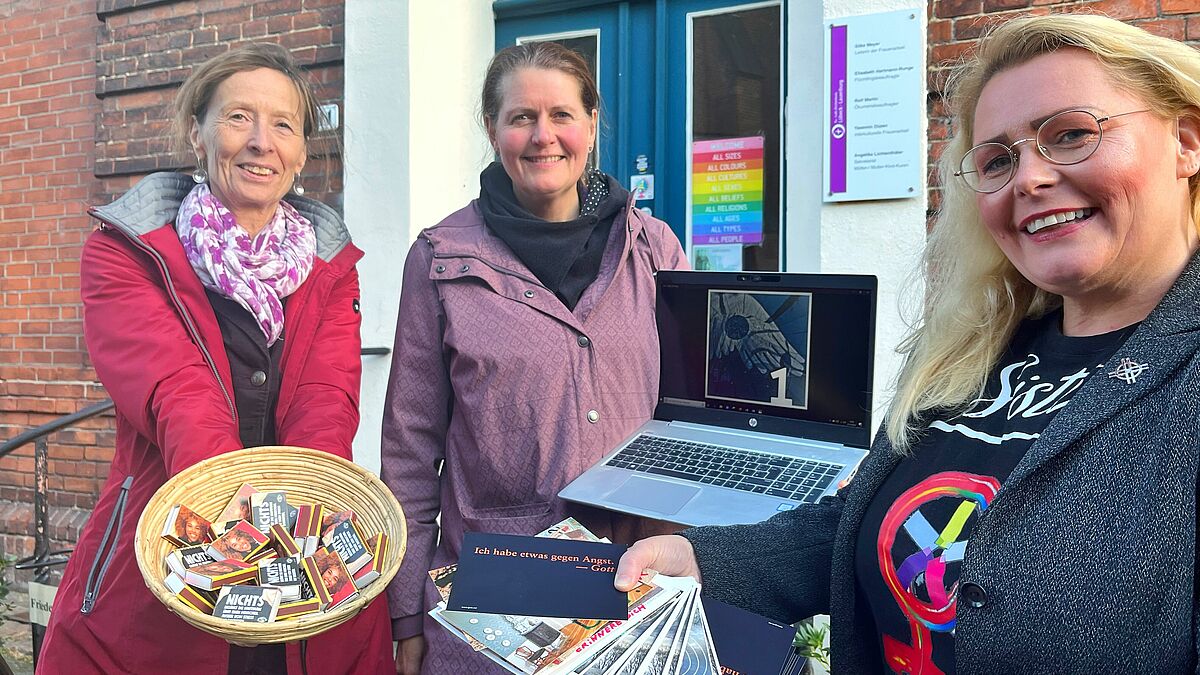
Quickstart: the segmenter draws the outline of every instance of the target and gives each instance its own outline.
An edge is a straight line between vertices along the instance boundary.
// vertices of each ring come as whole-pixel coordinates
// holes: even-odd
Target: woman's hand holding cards
[[[701,574],[691,543],[684,537],[677,535],[660,535],[641,540],[632,545],[620,559],[616,573],[615,586],[618,590],[627,592],[636,585],[640,577],[650,571],[655,571],[673,577],[690,576],[701,582]]]

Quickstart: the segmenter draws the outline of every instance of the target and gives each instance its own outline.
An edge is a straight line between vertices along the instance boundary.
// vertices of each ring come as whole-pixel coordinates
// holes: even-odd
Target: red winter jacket
[[[166,609],[146,588],[135,561],[133,542],[138,519],[146,503],[167,478],[204,459],[241,447],[229,365],[217,319],[172,225],[182,199],[193,186],[189,176],[161,173],[148,176],[114,203],[89,211],[102,225],[86,242],[80,264],[85,336],[94,367],[115,404],[117,423],[116,448],[108,479],[64,573],[38,664],[38,674],[224,674],[228,667],[229,644],[191,627]],[[317,234],[317,255],[311,275],[285,302],[287,338],[281,360],[282,381],[275,418],[277,443],[319,448],[348,459],[359,419],[360,351],[357,263],[363,253],[353,245],[336,211],[311,199],[288,200],[313,224]],[[307,672],[311,674],[394,672],[386,598],[381,596],[354,619],[307,642]],[[301,673],[299,643],[287,645],[289,673]]]

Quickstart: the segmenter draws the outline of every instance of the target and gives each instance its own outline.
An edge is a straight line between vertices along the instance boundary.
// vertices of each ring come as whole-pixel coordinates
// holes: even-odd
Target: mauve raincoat
[[[655,271],[688,266],[679,242],[666,224],[628,206],[616,216],[597,278],[570,312],[485,225],[475,201],[420,235],[406,261],[383,432],[382,477],[403,504],[408,521],[409,545],[401,570],[388,590],[395,634],[402,638],[424,631],[428,646],[423,673],[447,674],[504,672],[423,615],[438,598],[426,571],[456,560],[465,530],[531,535],[571,514],[598,534],[625,543],[650,534],[674,531],[677,527],[564,503],[555,494],[653,415],[658,389],[659,351],[655,320]],[[440,514],[440,539],[435,519]]]

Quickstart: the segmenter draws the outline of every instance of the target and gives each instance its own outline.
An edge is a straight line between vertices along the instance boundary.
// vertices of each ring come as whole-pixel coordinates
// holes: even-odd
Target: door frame
[[[778,216],[779,238],[778,251],[779,271],[785,270],[786,234],[784,211],[785,195],[784,156],[786,128],[784,110],[786,106],[787,81],[786,76],[786,30],[785,3],[781,0],[749,0],[742,3],[704,9],[684,13],[685,82],[685,121],[684,146],[680,155],[681,164],[684,169],[684,198],[682,215],[685,240],[683,244],[689,262],[693,261],[694,248],[692,240],[692,209],[691,148],[693,133],[694,92],[692,86],[694,71],[693,31],[695,18],[773,7],[780,7],[779,90],[779,109],[778,113],[779,135]]]
[[[629,183],[633,161],[629,131],[634,121],[630,112],[632,85],[631,24],[634,5],[643,16],[648,8],[653,13],[653,114],[645,121],[653,126],[653,163],[651,171],[656,177],[655,199],[650,202],[654,215],[666,221],[679,238],[690,261],[693,254],[690,211],[691,185],[690,141],[692,130],[692,21],[694,17],[779,6],[780,17],[779,50],[779,128],[778,185],[779,233],[778,252],[779,270],[787,270],[786,166],[787,130],[787,2],[783,0],[572,0],[493,0],[492,6],[497,27],[504,21],[559,16],[577,10],[597,10],[612,9],[615,13],[615,55],[616,71],[611,96],[604,98],[617,129],[606,151],[601,151],[602,135],[598,133],[599,166],[625,185]],[[601,56],[604,40],[600,28],[542,32],[519,39],[577,37],[597,33],[597,72],[602,68]],[[714,6],[682,12],[684,28],[672,37],[670,22],[679,14],[678,7],[693,4]],[[668,138],[669,121],[686,114],[683,137],[674,141]],[[672,76],[685,78],[682,105],[671,96]],[[679,64],[670,64],[673,37],[683,41]],[[677,189],[681,198],[672,209],[663,195]],[[496,49],[507,45],[501,44],[497,30]],[[600,87],[601,73],[594,74]]]

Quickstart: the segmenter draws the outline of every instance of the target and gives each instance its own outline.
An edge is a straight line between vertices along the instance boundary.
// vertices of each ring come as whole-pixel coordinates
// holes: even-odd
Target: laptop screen
[[[660,393],[656,419],[702,423],[867,447],[870,441],[876,280],[873,276],[845,275],[813,275],[737,272],[693,272],[665,271],[658,273],[657,316],[661,355]]]

